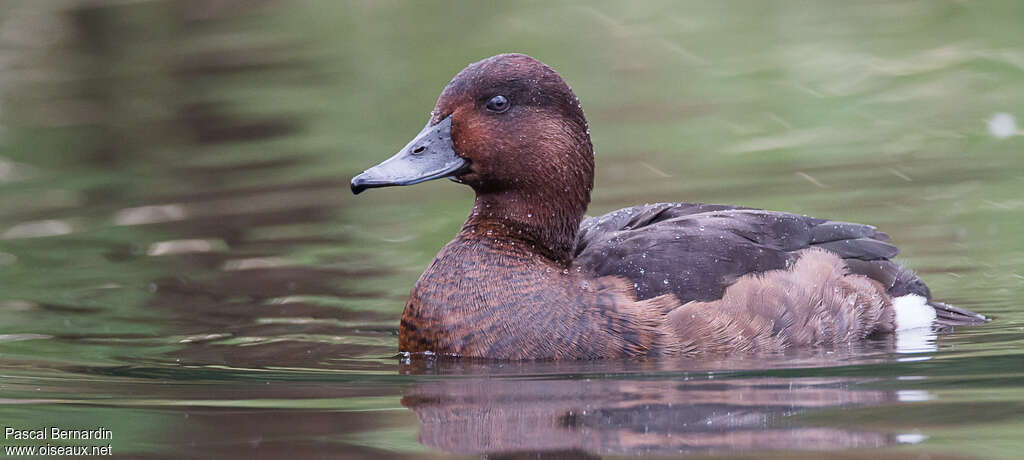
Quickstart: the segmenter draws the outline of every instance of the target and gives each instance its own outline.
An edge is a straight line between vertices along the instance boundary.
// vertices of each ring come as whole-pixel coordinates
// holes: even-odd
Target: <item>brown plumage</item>
[[[893,310],[883,287],[865,276],[850,274],[840,257],[821,249],[814,248],[804,250],[792,268],[787,270],[773,270],[758,274],[746,275],[727,288],[721,299],[708,302],[690,302],[670,312],[667,318],[681,342],[691,344],[690,349],[708,352],[755,351],[778,351],[792,346],[835,345],[862,340],[875,333],[892,332],[895,326]]]
[[[494,238],[475,226],[468,226],[442,250],[414,287],[401,320],[399,346],[402,351],[416,352],[429,351],[456,355],[508,359],[618,358],[631,356],[677,354],[680,350],[665,315],[680,304],[673,296],[663,296],[638,302],[626,281],[613,277],[595,278],[567,269],[532,251],[526,243]]]
[[[885,235],[870,226],[732,206],[673,203],[638,206],[583,221],[593,183],[594,157],[586,121],[578,100],[557,72],[528,56],[513,54],[489,58],[464,68],[444,89],[425,129],[396,156],[352,179],[354,192],[389,185],[408,185],[445,176],[468,185],[477,193],[473,210],[456,238],[445,246],[415,284],[401,320],[399,350],[501,359],[584,359],[780,350],[792,346],[836,345],[895,330],[892,297],[911,293],[930,300],[930,293],[918,277],[889,259],[898,252]],[[930,301],[945,324],[983,322],[981,315]]]

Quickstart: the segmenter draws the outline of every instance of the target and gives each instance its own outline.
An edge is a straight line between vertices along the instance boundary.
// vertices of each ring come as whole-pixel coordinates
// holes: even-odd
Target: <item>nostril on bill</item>
[[[423,146],[419,146],[415,148],[412,151],[413,154],[418,154],[422,153],[425,149],[427,147]]]

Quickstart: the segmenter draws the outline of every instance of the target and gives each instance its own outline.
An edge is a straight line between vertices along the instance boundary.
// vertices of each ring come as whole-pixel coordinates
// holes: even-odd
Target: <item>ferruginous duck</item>
[[[775,351],[792,347],[837,346],[904,329],[985,322],[984,316],[933,300],[922,279],[890,259],[899,251],[873,226],[735,206],[682,203],[664,203],[632,207],[584,219],[594,180],[594,153],[581,104],[565,81],[550,67],[524,54],[502,54],[471,64],[455,76],[443,90],[424,129],[394,156],[351,179],[351,188],[357,194],[369,188],[413,184],[444,177],[471,187],[476,195],[472,211],[456,237],[442,249],[413,287],[400,322],[399,350],[496,359],[589,359]]]

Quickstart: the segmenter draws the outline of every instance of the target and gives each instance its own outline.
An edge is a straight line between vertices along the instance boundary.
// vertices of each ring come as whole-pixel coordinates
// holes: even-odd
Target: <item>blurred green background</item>
[[[106,426],[114,431],[114,453],[149,457],[319,455],[375,456],[534,451],[557,455],[794,455],[793,449],[833,449],[854,456],[1016,457],[1024,445],[1017,435],[1024,426],[1024,313],[1019,300],[1024,292],[1024,137],[1016,120],[1024,116],[1024,3],[1014,1],[449,2],[8,0],[0,4],[0,414],[6,426]],[[996,317],[990,325],[957,331],[910,358],[881,349],[795,360],[650,365],[623,363],[522,367],[479,381],[505,400],[460,380],[492,376],[496,368],[411,366],[395,359],[397,322],[409,289],[436,251],[454,235],[471,206],[472,191],[445,181],[350,195],[348,179],[398,150],[422,127],[441,89],[465,64],[502,52],[528,53],[554,67],[573,86],[589,119],[598,165],[591,215],[643,202],[686,201],[740,204],[878,225],[902,247],[902,260],[920,272],[938,298]],[[754,409],[698,405],[709,390],[777,400]],[[460,421],[432,425],[423,393],[459,403],[441,408]],[[564,444],[525,432],[539,420],[560,420]],[[725,372],[725,388],[678,387],[680,379],[711,379]],[[517,408],[547,391],[554,402],[526,415]],[[606,408],[597,419],[566,417],[576,405]],[[660,403],[631,404],[647,393],[669,395]],[[526,396],[515,381],[545,379]],[[781,384],[802,404],[771,393]],[[479,434],[470,441],[445,430]]]

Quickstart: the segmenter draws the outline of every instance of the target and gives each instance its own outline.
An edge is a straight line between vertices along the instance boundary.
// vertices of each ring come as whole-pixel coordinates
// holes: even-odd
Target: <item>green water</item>
[[[53,445],[111,445],[114,454],[133,457],[410,457],[544,454],[553,457],[676,455],[747,457],[940,458],[1019,458],[1024,439],[1024,135],[994,136],[986,123],[1000,112],[1024,119],[1024,3],[1016,1],[509,3],[147,1],[127,2],[11,0],[0,4],[0,419],[5,428],[108,428],[113,438],[105,441],[47,441]],[[900,354],[881,343],[841,352],[799,351],[775,357],[625,362],[539,363],[403,362],[396,358],[398,319],[410,287],[439,248],[456,232],[471,206],[471,191],[446,181],[350,195],[350,176],[394,153],[421,128],[443,84],[470,61],[511,50],[530,54],[553,66],[574,87],[590,120],[598,167],[592,215],[642,202],[691,201],[740,204],[879,225],[902,248],[902,260],[920,272],[938,298],[994,317],[988,325],[957,330]],[[42,446],[45,442],[2,439],[2,445]]]

